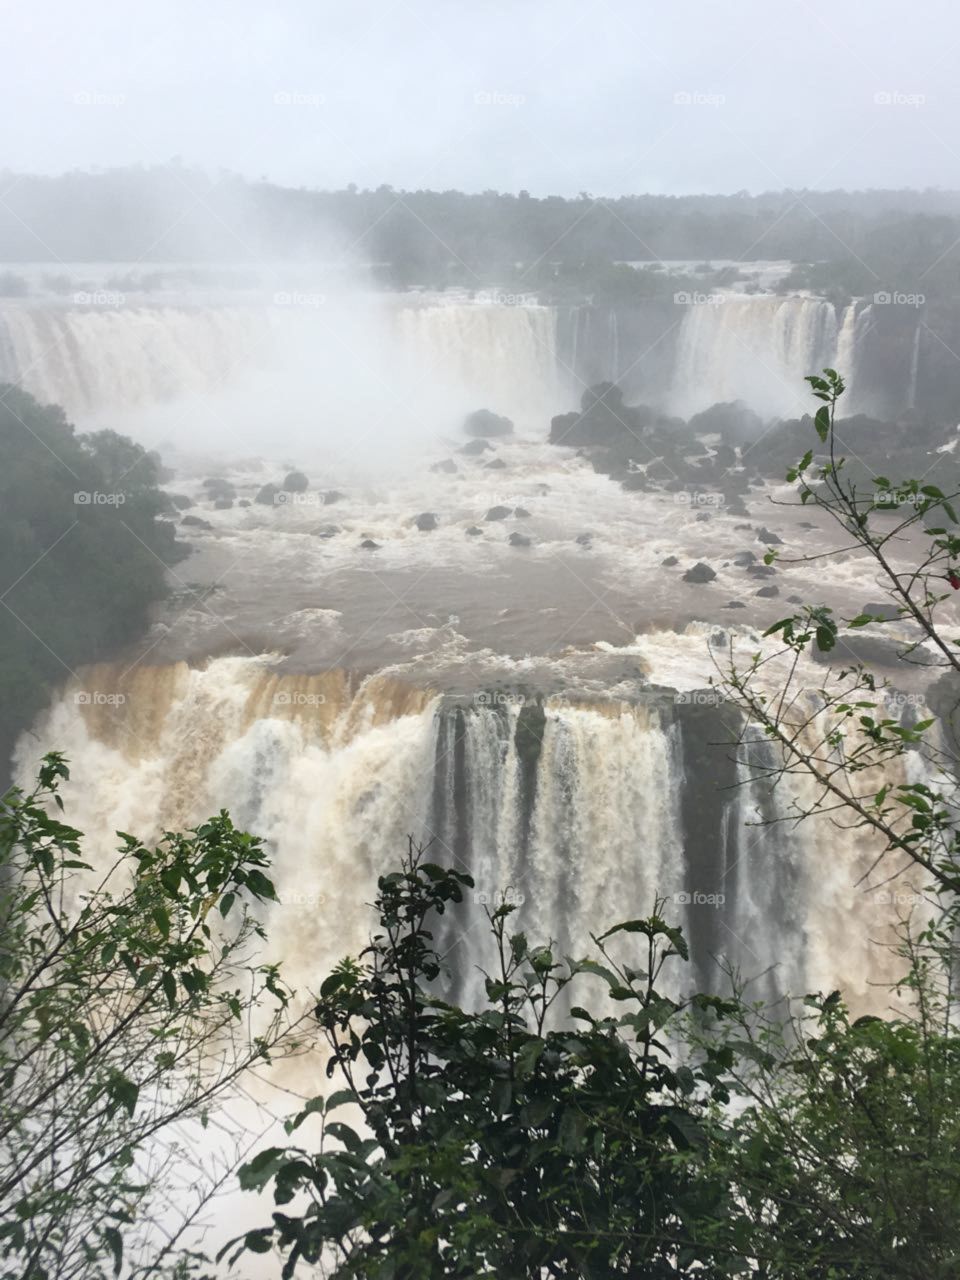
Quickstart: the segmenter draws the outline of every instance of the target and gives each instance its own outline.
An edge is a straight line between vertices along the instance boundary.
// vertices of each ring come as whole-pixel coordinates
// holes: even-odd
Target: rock
[[[470,456],[478,455],[488,450],[494,449],[485,439],[475,439],[463,446],[460,450],[462,454]]]
[[[787,602],[795,604],[803,604],[804,602],[802,597],[798,595],[794,594],[787,597]]]
[[[237,494],[234,485],[226,479],[219,477],[211,477],[203,481],[203,487],[208,491],[213,498],[226,497],[234,498]]]
[[[752,514],[743,501],[741,497],[735,496],[730,501],[725,504],[725,511],[728,515],[744,517],[748,517]]]
[[[299,471],[291,471],[286,476],[281,487],[287,492],[304,492],[308,489],[309,481],[305,474]]]
[[[739,524],[734,527],[736,531],[747,530],[752,530],[753,526],[750,524]]]
[[[723,607],[726,609],[745,609],[746,605],[742,601],[736,600],[731,600]]]
[[[195,505],[192,499],[185,495],[177,493],[168,494],[171,505],[178,510],[185,510]]]
[[[718,629],[713,632],[709,638],[709,646],[713,648],[722,648],[727,646],[727,636],[725,632]]]
[[[696,522],[709,522],[711,519],[711,514],[707,512],[698,512],[695,518]]]
[[[522,518],[530,517],[531,513],[526,509],[522,507],[516,507],[513,513],[515,517]]]
[[[862,606],[860,612],[863,614],[868,614],[883,621],[897,620],[900,616],[900,611],[897,606],[889,602],[868,602]]]
[[[234,498],[223,496],[217,498],[214,502],[214,509],[220,510],[231,509],[234,504]]]
[[[481,528],[475,525],[467,528],[466,531],[467,536],[482,536],[483,532]]]
[[[699,562],[691,568],[687,570],[683,576],[683,580],[687,582],[699,584],[710,582],[715,579],[717,575],[711,567],[702,562]]]
[[[783,545],[783,540],[777,535],[769,530],[764,526],[757,532],[757,540],[769,545]]]
[[[242,508],[247,508],[251,506],[251,502],[245,498],[238,501],[238,506]]]
[[[735,449],[726,443],[722,443],[716,447],[713,457],[715,463],[724,469],[736,466],[737,462],[737,457]]]
[[[208,530],[214,528],[209,522],[199,517],[191,515],[187,515],[182,518],[181,523],[182,526],[191,527]]]
[[[679,562],[678,557],[671,555],[661,561],[661,567],[675,567]]]
[[[496,505],[488,510],[485,519],[488,521],[496,521],[505,519],[511,515],[512,509],[501,505]]]
[[[775,585],[769,585],[761,588],[754,594],[758,597],[771,598],[779,596],[779,588]]]
[[[774,567],[762,564],[755,564],[748,567],[747,571],[748,575],[754,578],[766,578],[775,576],[777,571]]]
[[[742,444],[756,440],[763,431],[763,420],[741,400],[730,402],[720,402],[693,416],[689,421],[689,428],[698,435],[720,434],[727,444]]]
[[[438,520],[436,515],[431,512],[422,512],[414,518],[414,522],[420,531],[430,531],[435,530],[438,526]]]
[[[510,419],[504,416],[498,415],[486,409],[482,409],[469,414],[464,421],[463,428],[467,435],[483,439],[508,435],[513,433],[514,425]]]
[[[575,540],[578,545],[585,547],[591,546],[593,534],[585,532],[578,535]]]
[[[496,458],[484,464],[484,469],[493,469],[500,470],[506,468],[506,464],[502,458]]]
[[[260,488],[257,493],[254,500],[256,503],[266,505],[275,505],[275,500],[276,494],[280,491],[278,485],[272,483],[268,483]]]
[[[328,539],[337,535],[340,531],[339,527],[331,524],[316,527],[310,531],[313,536],[323,539]]]
[[[531,544],[531,538],[519,532],[512,532],[509,537],[508,541],[511,546],[520,547],[529,547]]]
[[[434,464],[430,468],[431,472],[445,474],[453,474],[458,472],[458,468],[455,462],[451,459],[448,459]]]
[[[361,549],[372,551],[375,550],[380,549],[380,544],[377,544],[373,539],[365,538],[360,544]]]
[[[324,505],[330,505],[342,500],[345,496],[342,492],[335,490],[328,490],[323,495],[323,501]]]
[[[628,472],[626,476],[621,480],[621,487],[627,491],[642,491],[650,489],[650,485],[644,472],[636,470]]]
[[[753,552],[746,550],[736,554],[733,559],[734,566],[742,567],[746,567],[755,563],[757,558]]]

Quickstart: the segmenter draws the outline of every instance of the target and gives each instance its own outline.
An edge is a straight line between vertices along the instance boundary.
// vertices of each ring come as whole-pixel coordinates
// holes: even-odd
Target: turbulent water
[[[197,821],[220,806],[270,843],[280,895],[269,930],[297,985],[312,986],[335,958],[363,943],[377,873],[395,864],[409,833],[475,876],[476,893],[445,937],[457,994],[477,995],[484,903],[513,894],[525,929],[576,955],[605,924],[649,912],[658,894],[692,938],[692,967],[678,983],[720,985],[720,957],[750,977],[761,995],[842,985],[864,1007],[889,971],[883,943],[902,905],[856,884],[872,854],[852,833],[784,821],[804,796],[786,784],[773,795],[732,760],[723,708],[696,695],[732,646],[752,653],[759,631],[733,627],[729,608],[751,595],[749,621],[760,630],[783,611],[733,559],[738,550],[758,547],[756,527],[773,517],[788,544],[827,535],[752,492],[753,521],[691,506],[687,495],[626,493],[573,453],[544,444],[550,415],[578,401],[586,368],[625,376],[651,343],[614,311],[406,296],[338,301],[293,292],[270,303],[5,304],[0,310],[0,373],[65,406],[83,426],[108,421],[163,450],[178,472],[171,486],[197,503],[204,523],[189,530],[194,555],[172,573],[173,596],[142,643],[115,665],[82,671],[18,746],[18,777],[26,783],[43,746],[64,750],[73,764],[67,816],[104,850],[118,828],[147,836]],[[722,302],[678,303],[661,331],[669,336],[661,403],[684,414],[753,389],[763,412],[798,413],[798,379],[827,362],[852,370],[869,308],[835,309],[817,298],[727,295]],[[777,580],[845,606],[871,589],[857,558],[842,555]],[[462,414],[482,405],[513,417],[519,432],[490,458],[460,455]],[[310,491],[286,505],[257,505],[256,490],[295,461],[310,472]],[[241,502],[215,510],[200,482],[210,472],[231,477]],[[704,587],[682,583],[681,572],[707,554],[718,576]],[[431,533],[417,527],[419,511],[436,517]]]

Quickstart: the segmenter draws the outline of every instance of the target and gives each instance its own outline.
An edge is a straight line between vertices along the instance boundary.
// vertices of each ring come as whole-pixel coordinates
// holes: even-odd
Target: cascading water
[[[281,902],[270,910],[271,949],[300,989],[313,987],[329,965],[364,942],[377,874],[395,866],[410,836],[431,844],[432,858],[471,871],[476,892],[442,934],[458,997],[476,1000],[486,938],[483,907],[507,895],[518,903],[517,923],[535,940],[554,939],[561,954],[587,954],[591,935],[620,920],[650,914],[656,895],[666,896],[666,915],[684,926],[691,943],[691,968],[674,976],[682,986],[723,986],[718,957],[757,982],[762,995],[844,985],[856,1005],[871,1005],[870,980],[886,977],[875,940],[892,934],[896,905],[880,904],[853,884],[871,856],[856,833],[789,823],[793,805],[810,799],[792,778],[773,792],[728,764],[706,769],[705,744],[723,739],[724,723],[716,709],[654,693],[632,704],[507,697],[495,702],[444,698],[380,676],[358,681],[339,671],[316,676],[279,675],[268,658],[214,658],[203,667],[90,668],[19,745],[18,780],[29,783],[40,743],[57,745],[71,760],[72,778],[64,793],[68,817],[106,858],[119,829],[150,839],[164,829],[190,825],[223,806],[238,824],[266,838]],[[870,927],[850,930],[851,916],[864,919]]]

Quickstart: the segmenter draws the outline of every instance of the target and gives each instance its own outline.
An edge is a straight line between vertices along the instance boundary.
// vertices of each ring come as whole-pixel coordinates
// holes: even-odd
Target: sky
[[[43,173],[170,160],[308,188],[375,187],[529,191],[536,195],[726,192],[804,188],[960,187],[959,80],[960,12],[954,0],[559,0],[164,0],[2,0],[0,114],[6,125],[0,168]]]

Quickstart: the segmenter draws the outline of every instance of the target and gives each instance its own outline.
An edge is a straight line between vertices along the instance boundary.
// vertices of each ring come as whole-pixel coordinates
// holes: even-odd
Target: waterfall
[[[687,417],[718,402],[743,399],[764,415],[797,416],[808,411],[802,377],[836,361],[838,348],[837,321],[832,303],[810,297],[734,296],[721,294],[688,307],[680,328],[671,399],[674,412]]]
[[[87,834],[90,854],[106,859],[120,829],[152,840],[163,830],[193,825],[221,807],[268,843],[280,901],[268,911],[272,958],[284,961],[294,985],[309,989],[342,954],[358,950],[366,936],[377,875],[396,866],[409,834],[430,844],[432,859],[471,872],[477,886],[460,913],[445,920],[441,938],[459,998],[477,1000],[486,938],[483,908],[507,894],[519,905],[515,922],[535,940],[553,939],[559,954],[585,955],[591,935],[620,920],[650,914],[657,896],[666,897],[665,916],[686,928],[693,964],[673,972],[681,986],[721,986],[718,956],[755,981],[758,996],[844,986],[857,1008],[869,1008],[878,998],[871,985],[893,976],[889,960],[876,940],[891,939],[900,901],[878,899],[855,884],[873,856],[861,833],[789,820],[810,799],[802,779],[788,778],[774,791],[729,762],[711,770],[705,763],[724,729],[714,710],[656,696],[638,703],[581,704],[563,699],[462,702],[379,676],[360,680],[338,670],[311,677],[277,674],[270,658],[221,657],[201,667],[89,667],[19,744],[15,776],[26,786],[42,749],[56,745],[71,761],[71,779],[64,789],[67,819]]]

